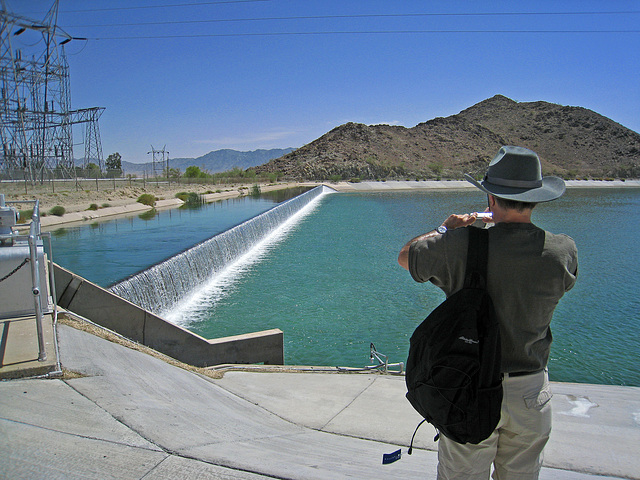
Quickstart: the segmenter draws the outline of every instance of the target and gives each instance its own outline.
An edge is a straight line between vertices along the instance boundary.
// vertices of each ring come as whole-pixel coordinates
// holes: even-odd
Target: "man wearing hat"
[[[577,274],[577,251],[574,241],[566,235],[549,233],[535,226],[530,219],[535,204],[558,199],[565,191],[564,181],[556,177],[542,177],[539,158],[535,152],[521,147],[503,146],[490,164],[484,179],[478,182],[466,174],[465,178],[488,195],[488,209],[492,216],[483,220],[494,224],[489,230],[487,285],[500,324],[504,397],[500,422],[491,436],[479,444],[460,444],[440,435],[438,456],[438,479],[487,479],[493,463],[496,479],[537,479],[542,463],[542,452],[551,432],[551,409],[547,365],[552,338],[550,326],[554,309],[564,293],[573,287]],[[436,228],[407,242],[399,254],[398,262],[418,282],[430,282],[442,289],[448,297],[462,288],[464,280],[469,227],[478,219],[476,213],[450,216]]]

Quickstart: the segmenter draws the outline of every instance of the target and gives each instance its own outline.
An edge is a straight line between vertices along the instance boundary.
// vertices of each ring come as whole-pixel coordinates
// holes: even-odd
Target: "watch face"
[[[436,231],[441,234],[443,234],[447,232],[447,228],[444,226],[440,226],[436,228]]]

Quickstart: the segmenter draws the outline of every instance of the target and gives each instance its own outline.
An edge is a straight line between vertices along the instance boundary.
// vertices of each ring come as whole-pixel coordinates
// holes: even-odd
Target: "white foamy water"
[[[182,326],[186,326],[200,319],[201,315],[208,317],[210,313],[210,309],[223,298],[233,291],[234,286],[242,276],[248,272],[252,266],[258,263],[290,233],[300,222],[303,218],[309,214],[317,207],[322,196],[331,191],[327,188],[323,193],[315,198],[287,219],[277,228],[257,242],[250,250],[229,263],[220,271],[211,276],[206,282],[192,291],[181,300],[166,310],[159,312],[161,316],[171,322]]]
[[[112,292],[154,313],[172,318],[177,322],[184,323],[187,316],[183,313],[179,315],[175,312],[185,312],[187,305],[195,305],[210,294],[216,299],[225,294],[233,283],[229,280],[235,278],[263,256],[271,245],[294,225],[311,206],[317,204],[318,199],[332,189],[321,186],[289,200],[233,228],[215,236],[128,279],[110,288]],[[185,303],[185,298],[192,299]]]

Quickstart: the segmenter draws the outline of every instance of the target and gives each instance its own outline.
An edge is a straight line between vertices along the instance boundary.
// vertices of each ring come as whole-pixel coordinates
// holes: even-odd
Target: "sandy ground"
[[[49,218],[46,224],[57,224],[97,218],[122,213],[120,209],[108,207],[132,207],[129,213],[135,213],[137,207],[143,207],[136,201],[141,195],[147,193],[153,195],[168,207],[178,206],[174,200],[178,192],[193,192],[205,195],[206,201],[210,202],[250,194],[254,184],[177,183],[133,181],[124,179],[106,180],[87,180],[77,184],[74,180],[50,182],[32,185],[24,182],[14,182],[0,181],[0,194],[4,194],[7,201],[39,200],[41,217],[54,217],[50,213],[51,208],[58,205],[64,207],[67,218]],[[342,192],[381,191],[403,188],[418,189],[427,188],[431,189],[472,187],[469,183],[463,181],[421,182],[393,182],[369,182],[355,183],[341,182],[328,185]],[[606,182],[598,181],[567,181],[567,187],[640,187],[640,180]],[[262,192],[297,186],[317,186],[320,182],[297,183],[293,182],[284,183],[259,184]],[[17,205],[19,209],[31,209],[33,204]],[[97,205],[97,210],[89,208],[93,204]],[[83,218],[85,211],[88,218]]]
[[[39,200],[41,214],[47,214],[51,208],[58,205],[64,207],[67,213],[87,211],[92,204],[98,205],[99,209],[118,206],[135,204],[140,195],[147,193],[152,194],[160,200],[173,199],[178,192],[188,192],[231,195],[236,196],[248,193],[253,185],[232,184],[234,185],[157,183],[119,180],[115,183],[108,180],[100,180],[97,185],[95,181],[84,181],[79,186],[72,181],[59,181],[52,185],[49,181],[43,184],[29,185],[25,186],[24,182],[0,182],[0,194],[5,194],[5,201]],[[33,208],[26,205],[21,208]]]

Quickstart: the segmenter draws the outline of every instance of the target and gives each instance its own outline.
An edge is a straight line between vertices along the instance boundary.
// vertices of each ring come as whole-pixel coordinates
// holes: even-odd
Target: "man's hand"
[[[471,214],[452,214],[441,224],[449,230],[452,230],[457,228],[464,227],[468,226],[472,224],[477,220],[477,216],[475,212]]]
[[[449,230],[452,230],[456,228],[465,227],[474,223],[477,219],[477,215],[475,212],[471,214],[463,214],[459,215],[455,214],[450,215],[442,224]],[[439,235],[435,230],[433,230],[424,234],[414,238],[407,242],[401,250],[398,257],[398,262],[401,267],[408,270],[409,269],[408,262],[409,252],[411,244],[419,240],[425,239],[432,236]]]

